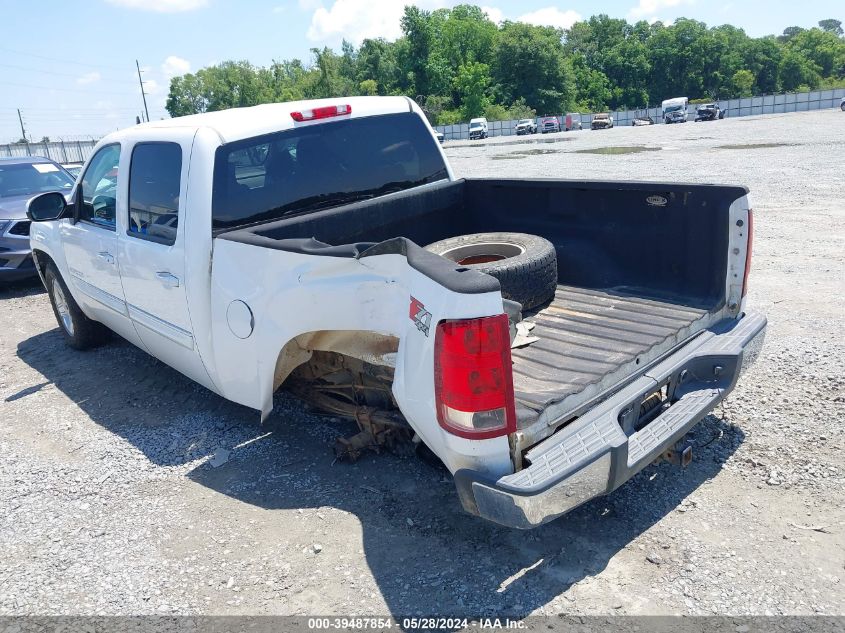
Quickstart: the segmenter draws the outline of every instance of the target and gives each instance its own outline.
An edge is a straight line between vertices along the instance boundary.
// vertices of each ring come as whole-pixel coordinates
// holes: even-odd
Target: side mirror
[[[59,192],[48,192],[36,196],[30,199],[27,204],[27,216],[31,221],[40,222],[56,220],[69,216],[68,211],[69,209],[65,198],[63,194]]]

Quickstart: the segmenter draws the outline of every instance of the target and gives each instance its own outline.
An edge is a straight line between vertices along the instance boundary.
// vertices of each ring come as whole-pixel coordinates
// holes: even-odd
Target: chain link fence
[[[86,162],[98,140],[81,140],[79,141],[57,141],[30,143],[0,144],[0,157],[16,157],[39,156],[48,158],[60,164],[77,163]]]

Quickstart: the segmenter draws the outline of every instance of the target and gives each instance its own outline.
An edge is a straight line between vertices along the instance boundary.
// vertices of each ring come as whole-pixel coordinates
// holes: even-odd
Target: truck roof
[[[148,122],[120,130],[105,137],[110,141],[119,140],[121,136],[135,135],[144,129],[177,128],[209,128],[215,131],[225,142],[229,142],[293,128],[295,124],[290,113],[322,106],[337,105],[351,105],[351,118],[413,111],[417,109],[412,101],[406,97],[386,97],[369,96],[365,97],[345,97],[266,104],[248,107],[243,107]],[[299,123],[298,126],[323,123],[332,119],[311,122]]]

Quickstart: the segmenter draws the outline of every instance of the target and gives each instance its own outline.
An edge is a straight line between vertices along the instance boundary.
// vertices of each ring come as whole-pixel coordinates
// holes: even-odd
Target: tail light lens
[[[328,106],[318,107],[306,110],[291,112],[291,116],[295,122],[300,122],[342,116],[351,114],[351,105],[337,105],[335,106]]]
[[[438,324],[435,336],[435,393],[438,421],[442,428],[457,436],[472,439],[485,439],[509,434],[516,430],[516,424],[508,318],[506,314],[465,320],[445,321]]]
[[[746,297],[748,286],[748,280],[752,258],[753,236],[754,229],[753,216],[753,212],[750,208],[748,211],[747,224],[747,244],[745,265],[742,288],[742,297]]]

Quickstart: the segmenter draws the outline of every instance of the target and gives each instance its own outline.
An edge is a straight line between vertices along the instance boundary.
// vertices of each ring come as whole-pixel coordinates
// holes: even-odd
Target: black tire
[[[554,245],[542,237],[518,233],[485,233],[453,237],[427,245],[426,249],[470,269],[474,269],[489,274],[499,280],[503,298],[518,302],[527,311],[553,299],[557,284],[557,260]],[[490,256],[498,258],[492,261],[483,261]],[[483,260],[476,263],[477,258]]]
[[[67,345],[78,350],[83,350],[102,345],[108,338],[108,330],[101,324],[88,318],[81,310],[71,294],[54,264],[50,263],[46,266],[45,277],[45,283],[52,308],[58,324]]]

